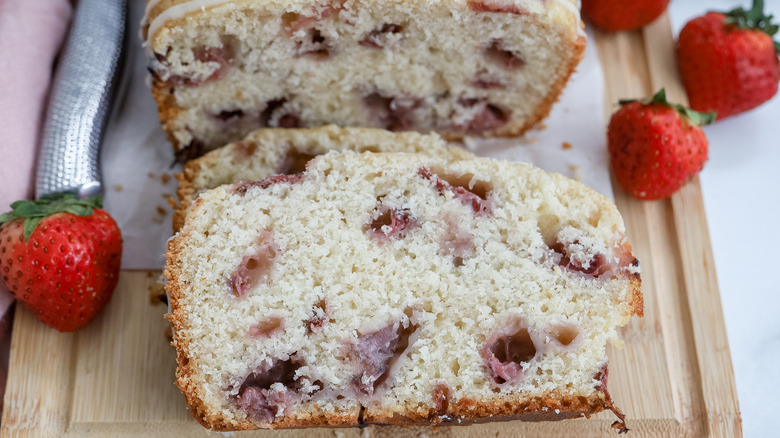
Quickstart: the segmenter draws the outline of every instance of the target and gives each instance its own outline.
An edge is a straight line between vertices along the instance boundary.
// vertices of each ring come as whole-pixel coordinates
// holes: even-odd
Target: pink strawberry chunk
[[[297,51],[297,56],[310,56],[319,59],[324,59],[328,58],[333,47],[332,41],[323,35],[319,29],[308,29],[303,37],[296,37]]]
[[[464,265],[464,260],[471,257],[475,251],[474,236],[469,232],[461,228],[456,220],[452,217],[445,216],[444,220],[447,227],[440,243],[441,247],[440,254],[453,257],[453,264],[457,267]]]
[[[404,131],[413,130],[416,125],[414,112],[421,104],[421,99],[411,96],[385,96],[377,92],[366,95],[362,100],[371,117],[379,126],[392,131]]]
[[[246,332],[247,337],[258,339],[267,338],[284,331],[284,318],[275,316],[272,316],[264,319],[255,324],[251,325]]]
[[[507,0],[468,0],[468,7],[472,10],[476,12],[511,13],[509,14],[526,15],[529,13],[518,6]]]
[[[366,226],[366,230],[372,237],[381,242],[384,242],[395,237],[402,237],[411,229],[417,226],[417,221],[411,215],[408,209],[404,209],[390,208],[386,206],[381,206],[373,213],[371,222]]]
[[[606,262],[606,258],[601,254],[596,254],[586,266],[578,260],[571,258],[563,243],[558,242],[551,247],[552,250],[561,255],[559,265],[570,270],[577,271],[593,277],[597,278],[609,269],[610,265]]]
[[[248,189],[255,187],[259,187],[263,189],[266,189],[276,184],[293,184],[301,182],[304,178],[304,174],[284,174],[282,175],[275,175],[263,178],[263,179],[253,181],[249,180],[240,181],[233,186],[233,192],[242,195],[246,193]]]
[[[476,78],[472,82],[472,86],[482,89],[501,89],[506,88],[506,84],[498,78],[493,77],[485,72],[477,74]]]
[[[494,40],[483,52],[488,59],[504,68],[506,70],[513,71],[525,65],[525,61],[519,53],[515,51],[506,50],[504,47],[504,42],[501,40]]]
[[[300,126],[301,120],[298,114],[291,109],[287,98],[281,98],[273,99],[266,102],[265,106],[260,113],[259,120],[259,125],[262,127],[289,128],[296,128]]]
[[[327,301],[323,298],[313,307],[312,312],[312,316],[307,320],[305,322],[308,334],[316,333],[321,331],[323,327],[328,321],[328,314]]]
[[[301,382],[303,376],[296,376],[297,372],[305,363],[296,355],[292,355],[286,360],[275,359],[271,364],[264,364],[248,375],[240,387],[236,401],[237,405],[253,418],[262,421],[272,422],[279,413],[283,412],[293,404],[295,400],[300,398]],[[282,390],[270,387],[276,383],[280,383],[284,386]]]
[[[523,364],[527,364],[538,355],[537,347],[529,332],[527,323],[519,317],[514,316],[508,319],[502,326],[495,330],[482,347],[481,354],[485,362],[488,373],[496,384],[501,385],[507,383],[512,384],[519,380],[523,372]]]
[[[198,47],[193,49],[193,55],[196,60],[205,63],[215,63],[219,65],[206,79],[197,79],[193,77],[184,75],[171,75],[166,80],[176,86],[186,86],[191,87],[198,86],[204,83],[220,79],[228,71],[229,67],[233,64],[235,55],[234,50],[229,44],[224,44],[220,47]],[[169,67],[165,55],[157,54],[156,57],[165,70]],[[159,75],[159,71],[152,74]]]
[[[596,278],[606,275],[638,275],[638,260],[632,255],[630,246],[622,238],[622,236],[616,236],[617,242],[613,246],[613,252],[611,257],[601,253],[596,254],[586,261],[571,256],[571,247],[579,245],[579,240],[575,240],[570,243],[563,243],[558,241],[550,247],[559,257],[558,264],[564,268]]]
[[[270,273],[275,259],[280,251],[278,246],[273,241],[273,236],[271,232],[263,231],[258,238],[256,248],[252,253],[245,255],[232,276],[231,280],[233,292],[237,297],[242,297],[257,286],[268,282]]]
[[[492,203],[490,197],[492,186],[487,182],[474,179],[472,174],[458,175],[443,173],[439,174],[434,172],[428,167],[421,167],[418,172],[420,176],[432,182],[437,190],[441,193],[447,191],[452,192],[455,198],[459,199],[464,205],[470,205],[476,215],[480,216],[489,215],[492,210]]]
[[[456,126],[455,129],[471,135],[479,135],[486,132],[495,130],[507,124],[510,118],[510,111],[498,105],[489,102],[485,99],[460,99],[457,103],[475,113],[468,123]]]
[[[432,398],[434,403],[434,407],[437,414],[441,415],[445,414],[448,410],[451,397],[451,392],[450,388],[447,384],[443,382],[439,382],[434,386]]]
[[[355,341],[347,345],[347,355],[358,371],[353,380],[353,387],[358,395],[372,396],[375,392],[389,376],[390,367],[396,362],[409,346],[411,335],[417,330],[418,326],[414,325],[404,328],[400,322],[396,322],[376,331],[362,335]]]

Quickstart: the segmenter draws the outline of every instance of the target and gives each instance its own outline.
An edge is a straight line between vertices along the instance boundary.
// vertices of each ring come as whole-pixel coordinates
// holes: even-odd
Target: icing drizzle
[[[148,0],[145,10],[145,13],[141,23],[142,27],[148,25],[149,26],[144,43],[146,49],[149,56],[153,56],[153,51],[151,47],[150,41],[160,28],[168,21],[180,18],[199,9],[204,11],[210,7],[229,2],[229,0],[188,0],[171,6],[159,13],[150,23],[148,19],[150,13],[156,6],[160,4],[161,0]],[[578,35],[584,35],[580,21],[580,0],[540,0],[543,5],[554,2],[559,4],[575,16],[577,21]]]
[[[226,0],[189,0],[169,7],[159,14],[150,22],[148,20],[148,15],[155,6],[159,4],[160,0],[149,0],[146,6],[145,14],[142,22],[142,26],[148,23],[149,27],[144,45],[149,56],[153,56],[153,50],[150,43],[151,39],[166,22],[183,17],[188,14],[200,10],[205,11],[206,8],[229,2]]]

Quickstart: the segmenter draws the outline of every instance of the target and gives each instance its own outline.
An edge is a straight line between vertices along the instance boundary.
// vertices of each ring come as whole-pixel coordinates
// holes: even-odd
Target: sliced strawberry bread
[[[522,164],[480,158],[451,161],[418,154],[329,153],[310,160],[304,173],[224,185],[199,195],[179,233],[169,241],[165,271],[178,358],[177,382],[198,422],[214,430],[379,424],[460,423],[501,419],[561,420],[610,409],[620,418],[615,427],[624,428],[623,415],[613,404],[606,387],[608,342],[619,342],[616,329],[642,310],[638,264],[625,240],[623,222],[615,207],[605,198],[577,182]]]
[[[412,132],[392,133],[384,130],[367,128],[340,128],[332,125],[319,128],[301,129],[260,129],[250,134],[242,140],[227,145],[186,163],[182,172],[175,176],[179,180],[178,201],[173,218],[174,230],[178,230],[183,224],[187,210],[200,193],[223,184],[228,184],[248,179],[259,179],[276,174],[300,174],[309,160],[328,151],[383,152],[417,152],[452,160],[471,158],[475,156],[461,147],[448,146],[438,135],[424,135]]]
[[[182,162],[264,127],[309,127],[330,124],[428,132],[435,130],[450,140],[468,136],[516,136],[545,118],[583,54],[586,40],[575,0],[203,0],[148,0],[144,32],[160,119]]]

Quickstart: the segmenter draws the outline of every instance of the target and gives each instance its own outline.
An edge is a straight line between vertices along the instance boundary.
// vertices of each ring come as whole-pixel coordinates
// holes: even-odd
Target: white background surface
[[[709,160],[700,176],[732,356],[745,437],[778,437],[778,396],[780,392],[780,284],[774,275],[779,273],[778,254],[780,245],[780,96],[775,96],[771,101],[752,111],[725,120],[704,128],[710,143]],[[693,1],[687,0],[672,0],[670,7],[675,36],[688,20],[709,10],[729,11],[740,4],[732,0]],[[775,22],[780,21],[780,0],[765,0],[765,11],[771,11],[776,17]],[[742,0],[742,7],[750,7],[749,1]]]

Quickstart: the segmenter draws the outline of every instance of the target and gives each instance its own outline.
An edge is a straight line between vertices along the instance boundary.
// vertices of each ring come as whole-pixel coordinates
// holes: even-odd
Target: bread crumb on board
[[[166,217],[168,213],[166,209],[163,206],[157,205],[155,209],[156,213],[152,218],[152,222],[155,223],[160,224],[164,222]]]
[[[162,284],[156,284],[148,286],[150,304],[155,305],[161,304],[168,305],[168,300],[167,295]]]

